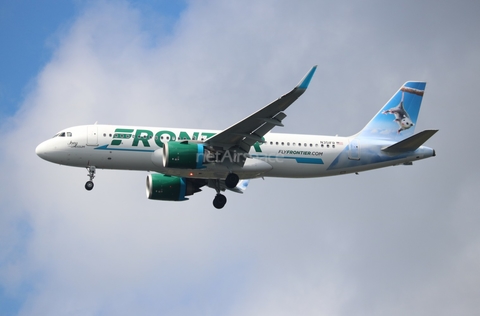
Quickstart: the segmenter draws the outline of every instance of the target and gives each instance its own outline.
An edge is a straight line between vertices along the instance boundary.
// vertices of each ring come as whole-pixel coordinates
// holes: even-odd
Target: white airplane
[[[315,65],[293,90],[253,114],[222,131],[210,130],[108,125],[89,125],[70,127],[59,132],[52,138],[41,143],[36,149],[36,154],[45,160],[63,165],[87,168],[89,180],[85,185],[86,190],[92,190],[96,169],[139,170],[153,172],[147,176],[146,186],[147,198],[155,200],[183,201],[206,186],[217,190],[212,204],[220,210],[226,203],[226,198],[221,192],[228,190],[241,193],[246,189],[249,179],[264,177],[306,178],[340,175],[397,165],[411,165],[413,161],[435,156],[435,151],[422,145],[439,130],[426,130],[414,135],[415,128],[426,84],[425,82],[406,82],[359,133],[348,137],[269,133],[275,127],[281,127],[286,116],[284,112],[293,102],[305,92],[316,69]]]

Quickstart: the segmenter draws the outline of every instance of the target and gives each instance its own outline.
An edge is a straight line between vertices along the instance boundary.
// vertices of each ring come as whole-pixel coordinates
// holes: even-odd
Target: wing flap
[[[235,188],[226,188],[229,190],[233,192],[243,194],[244,192],[247,188],[250,180],[246,179],[247,180],[240,180],[238,184]]]

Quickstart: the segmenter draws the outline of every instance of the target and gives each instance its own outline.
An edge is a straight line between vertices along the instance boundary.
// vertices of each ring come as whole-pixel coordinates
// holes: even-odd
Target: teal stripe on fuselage
[[[139,149],[121,148],[117,148],[107,147],[110,145],[102,145],[104,146],[100,146],[93,149],[97,150],[101,150],[118,151],[123,151],[140,152],[153,152],[156,150],[148,149]]]
[[[310,164],[324,164],[323,160],[319,158],[295,158],[295,159],[297,163]]]
[[[323,159],[319,158],[304,158],[294,157],[276,156],[272,156],[262,155],[252,154],[251,156],[255,158],[259,158],[278,159],[294,159],[297,163],[308,164],[324,164]]]

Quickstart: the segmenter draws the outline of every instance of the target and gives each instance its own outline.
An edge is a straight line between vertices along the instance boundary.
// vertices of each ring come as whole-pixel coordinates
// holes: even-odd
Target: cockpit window
[[[72,137],[72,133],[71,132],[67,132],[67,137]]]
[[[54,134],[54,138],[57,137],[65,137],[65,132],[62,132],[58,133],[55,135]]]

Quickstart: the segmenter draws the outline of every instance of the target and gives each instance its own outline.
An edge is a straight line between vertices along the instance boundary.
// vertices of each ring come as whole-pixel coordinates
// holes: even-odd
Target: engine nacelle
[[[200,191],[200,187],[204,183],[194,183],[195,179],[189,179],[173,176],[163,175],[165,174],[151,174],[147,176],[146,183],[146,193],[148,199],[158,200],[179,201],[189,200],[184,196],[188,196]]]
[[[186,142],[169,142],[164,144],[163,151],[163,167],[168,168],[199,169],[203,167],[205,154],[204,144],[192,143]]]

